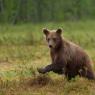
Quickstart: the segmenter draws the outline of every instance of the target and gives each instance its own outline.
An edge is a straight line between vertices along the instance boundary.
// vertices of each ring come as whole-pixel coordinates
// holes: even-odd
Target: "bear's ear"
[[[61,35],[63,30],[60,28],[58,29],[57,29],[56,33],[60,35]]]
[[[47,35],[49,34],[49,30],[45,28],[44,27],[43,32],[46,36]]]

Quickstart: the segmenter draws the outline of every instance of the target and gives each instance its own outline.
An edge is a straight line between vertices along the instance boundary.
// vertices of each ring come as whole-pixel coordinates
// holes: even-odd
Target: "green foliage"
[[[65,21],[69,20],[73,20],[88,19],[88,18],[91,19],[95,19],[95,4],[94,6],[95,1],[93,0],[0,0],[0,22],[3,23],[11,23],[13,24],[27,22],[53,22],[51,21],[56,22],[61,22],[67,20]]]

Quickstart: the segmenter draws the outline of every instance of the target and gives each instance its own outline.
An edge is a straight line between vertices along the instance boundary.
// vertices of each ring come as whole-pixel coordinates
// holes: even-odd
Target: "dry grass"
[[[94,88],[95,90],[95,81],[91,81],[81,78],[77,77],[76,79],[69,81],[68,81],[64,78],[61,76],[57,76],[57,78],[53,78],[47,75],[42,76],[43,75],[39,76],[36,76],[32,78],[28,78],[24,79],[23,80],[19,82],[14,81],[7,83],[11,85],[7,85],[7,88],[6,86],[5,90],[3,86],[1,92],[4,93],[0,95],[27,95],[25,94],[30,95],[94,95],[95,93]]]
[[[94,31],[95,29],[95,22],[86,22],[86,24],[82,22],[74,23],[65,22],[67,23],[63,24],[65,23],[56,24],[50,23],[46,25],[45,24],[37,25],[32,25],[32,27],[31,28],[31,24],[18,26],[8,26],[8,24],[5,28],[4,26],[0,27],[0,30],[4,32],[0,32],[0,95],[95,95],[95,81],[91,81],[83,78],[78,77],[78,76],[70,81],[67,81],[63,74],[62,76],[53,73],[53,72],[47,73],[49,74],[42,75],[37,72],[37,67],[41,67],[45,66],[50,63],[49,50],[44,39],[43,37],[42,39],[42,33],[38,32],[41,31],[42,27],[55,28],[61,26],[63,27],[64,25],[64,29],[68,32],[64,32],[64,36],[70,40],[71,40],[83,47],[91,57],[94,63],[95,63],[95,47],[94,49],[95,43]],[[34,30],[34,32],[31,32],[31,30]],[[32,34],[33,37],[32,38],[30,34]],[[95,70],[95,66],[94,64],[94,68]],[[28,37],[29,35],[29,39]],[[88,37],[89,35],[89,39]]]
[[[49,51],[47,47],[48,46],[42,45],[41,46],[37,46],[35,49],[35,46],[23,47],[23,50],[21,45],[21,48],[17,46],[16,48],[16,45],[14,51],[19,55],[19,53],[18,52],[20,51],[24,53],[26,57],[23,58],[22,53],[22,58],[20,57],[14,57],[14,61],[12,58],[12,56],[15,54],[11,54],[11,58],[9,55],[7,62],[10,62],[8,63],[1,63],[0,70],[1,81],[0,86],[0,95],[94,95],[95,93],[94,88],[95,90],[95,81],[91,81],[83,78],[77,77],[76,78],[71,80],[72,81],[67,81],[63,74],[62,76],[52,73],[54,72],[51,72],[47,74],[43,75],[38,73],[36,69],[38,67],[42,67],[50,63],[49,52]],[[88,54],[93,58],[94,58],[94,55],[91,55],[92,53],[94,54],[94,50],[91,50],[91,51],[87,49]],[[9,51],[8,53],[9,48],[7,47],[6,53],[10,55]],[[27,56],[29,53],[29,59]],[[32,50],[31,54],[30,51],[30,50]],[[18,50],[19,48],[19,51]],[[28,52],[25,52],[26,51]]]

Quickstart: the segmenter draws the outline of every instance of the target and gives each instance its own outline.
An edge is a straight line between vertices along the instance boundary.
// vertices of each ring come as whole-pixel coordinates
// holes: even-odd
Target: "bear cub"
[[[53,30],[43,29],[43,33],[45,34],[46,38],[46,40],[50,49],[50,53],[51,59],[52,60],[50,65],[47,66],[43,68],[38,68],[38,72],[44,74],[48,72],[52,71],[59,74],[64,74],[67,78],[69,81],[72,77],[73,78],[78,75],[82,77],[84,77],[90,79],[95,79],[94,70],[93,72],[92,66],[92,62],[89,57],[83,49],[77,45],[69,41],[64,39],[63,37],[62,39],[62,35],[61,35],[63,31],[62,29]]]

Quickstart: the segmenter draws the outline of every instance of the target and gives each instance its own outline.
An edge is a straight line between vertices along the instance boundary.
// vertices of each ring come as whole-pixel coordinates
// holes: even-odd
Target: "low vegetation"
[[[83,78],[81,78],[78,76],[70,81],[67,81],[64,76],[63,74],[62,76],[52,73],[54,72],[50,72],[49,74],[42,75],[37,72],[37,67],[41,67],[46,65],[50,63],[49,50],[45,41],[44,36],[43,38],[42,28],[45,27],[49,29],[57,29],[58,27],[62,27],[64,31],[63,35],[65,38],[70,40],[78,44],[83,48],[84,48],[89,55],[92,59],[94,64],[95,62],[95,39],[94,34],[95,36],[95,22],[93,21],[82,21],[80,22],[74,22],[54,23],[48,23],[34,24],[28,23],[30,24],[16,25],[17,26],[9,25],[0,25],[0,95],[95,95],[95,81],[91,81]],[[95,64],[94,66],[94,71],[95,69]]]

